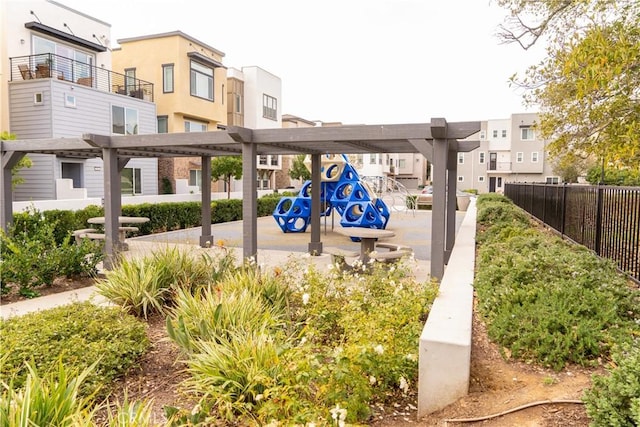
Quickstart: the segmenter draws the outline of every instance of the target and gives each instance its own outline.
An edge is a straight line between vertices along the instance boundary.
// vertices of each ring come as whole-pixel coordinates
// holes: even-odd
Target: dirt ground
[[[469,394],[451,405],[422,419],[417,421],[417,394],[415,389],[406,396],[398,396],[398,400],[390,405],[373,408],[374,416],[369,424],[376,427],[437,426],[493,426],[497,427],[528,426],[588,426],[584,405],[573,403],[559,403],[538,405],[482,421],[458,422],[453,420],[477,418],[501,413],[523,405],[550,400],[580,400],[584,390],[590,386],[591,376],[595,371],[577,367],[570,367],[558,373],[512,360],[506,360],[500,355],[499,348],[489,340],[483,323],[474,314],[471,375]],[[160,316],[149,319],[148,334],[152,345],[141,361],[140,367],[127,374],[116,386],[118,396],[123,396],[126,389],[129,400],[140,399],[153,399],[153,412],[155,421],[161,423],[164,419],[163,405],[191,408],[194,402],[187,402],[180,392],[179,384],[185,378],[178,348],[167,339],[164,321]],[[64,291],[91,284],[91,280],[75,281],[60,281],[43,291],[42,294]],[[18,295],[3,296],[1,303],[5,304],[19,299]]]

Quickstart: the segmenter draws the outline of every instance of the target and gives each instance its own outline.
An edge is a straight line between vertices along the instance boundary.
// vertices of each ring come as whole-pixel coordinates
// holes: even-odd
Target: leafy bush
[[[87,240],[78,245],[73,241],[69,233],[59,245],[54,235],[56,224],[48,222],[42,214],[36,212],[31,215],[25,216],[19,224],[12,225],[7,235],[0,231],[0,256],[3,260],[0,273],[2,292],[7,293],[11,285],[17,285],[21,295],[30,297],[38,295],[36,287],[51,285],[56,277],[63,276],[89,275],[96,272],[96,266],[103,258],[101,247],[99,243]]]
[[[41,377],[32,364],[26,363],[27,376],[22,387],[18,388],[13,381],[2,382],[3,391],[0,395],[0,427],[32,426],[71,427],[81,425],[86,426],[92,424],[91,419],[92,414],[90,409],[93,404],[91,396],[81,397],[81,387],[83,382],[91,373],[95,367],[95,362],[77,375],[74,369],[66,369],[60,362],[56,369]]]
[[[2,345],[0,349],[0,378],[12,378],[14,388],[19,388],[24,385],[29,372],[23,361],[29,361],[45,375],[57,368],[60,362],[71,372],[83,370],[96,361],[96,368],[87,375],[83,388],[83,394],[88,395],[96,391],[101,385],[109,382],[132,366],[149,345],[146,335],[146,325],[116,308],[97,307],[88,302],[72,304],[44,311],[27,314],[0,322],[0,334],[2,338]]]
[[[428,309],[437,292],[435,284],[419,284],[406,278],[406,269],[382,269],[366,266],[367,275],[321,273],[314,269],[301,271],[291,263],[285,269],[259,273],[247,268],[229,275],[215,285],[199,291],[193,295],[182,292],[167,323],[170,337],[185,350],[191,378],[185,384],[187,391],[201,399],[197,416],[173,409],[171,413],[183,420],[196,416],[200,421],[216,411],[227,420],[250,419],[259,424],[276,420],[293,424],[336,421],[361,422],[369,418],[373,401],[380,402],[397,393],[406,392],[417,378],[417,344]]]
[[[205,252],[200,255],[168,247],[146,257],[134,259],[124,259],[112,270],[105,272],[105,278],[96,283],[97,292],[115,304],[119,305],[129,313],[146,318],[153,313],[165,313],[166,309],[174,304],[175,295],[182,289],[189,293],[216,281],[225,273],[235,268],[235,259],[231,253],[224,250],[216,257],[212,257]]]
[[[625,344],[613,354],[613,363],[608,376],[594,375],[592,387],[585,392],[584,399],[588,415],[592,421],[592,425],[603,425],[618,427],[640,425],[640,348],[638,340],[632,344]]]
[[[640,330],[636,321],[640,316],[637,308],[640,301],[640,294],[628,287],[625,278],[619,275],[611,262],[600,259],[582,247],[571,245],[556,237],[542,233],[526,225],[521,213],[511,214],[512,206],[492,196],[493,200],[482,203],[477,216],[486,227],[478,231],[477,273],[475,283],[479,303],[478,308],[487,321],[489,337],[508,349],[514,357],[534,361],[559,370],[569,363],[588,365],[595,364],[600,357],[607,357],[613,344],[627,340]]]

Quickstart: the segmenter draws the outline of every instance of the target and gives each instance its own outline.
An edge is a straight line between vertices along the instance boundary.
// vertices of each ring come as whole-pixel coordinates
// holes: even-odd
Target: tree
[[[306,156],[303,154],[294,157],[291,168],[289,171],[289,176],[293,179],[299,179],[305,181],[311,179],[311,173],[308,169],[304,163]]]
[[[505,43],[517,43],[527,50],[543,37],[547,43],[547,56],[542,62],[529,68],[523,77],[512,76],[512,83],[525,89],[525,104],[539,106],[540,112],[538,127],[543,137],[550,140],[549,149],[553,157],[562,157],[572,154],[585,158],[591,156],[598,159],[609,167],[639,169],[640,165],[640,1],[630,0],[498,0],[499,5],[508,9],[511,14],[506,24],[502,26],[500,36]]]
[[[29,168],[32,166],[32,162],[30,158],[24,155],[12,169],[12,188],[14,188],[18,185],[24,182],[23,178],[19,176],[19,170],[22,168]],[[0,140],[15,140],[17,135],[3,131],[0,135]]]
[[[562,178],[562,182],[571,183],[578,183],[578,178],[586,176],[588,171],[593,167],[595,162],[592,158],[584,158],[579,156],[574,153],[568,153],[567,155],[553,158],[551,162],[554,173]]]
[[[211,159],[211,177],[215,180],[223,179],[227,188],[228,199],[230,199],[231,178],[240,179],[242,176],[242,160],[240,156],[222,156]]]

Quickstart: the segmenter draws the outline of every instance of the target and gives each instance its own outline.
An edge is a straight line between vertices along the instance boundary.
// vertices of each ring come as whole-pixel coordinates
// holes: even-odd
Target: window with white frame
[[[95,62],[95,55],[82,51],[70,46],[56,41],[33,35],[32,38],[32,50],[37,62],[49,62],[49,66],[50,76],[56,77],[56,76],[68,81],[77,81],[78,78],[85,77],[90,77],[93,73],[93,66]],[[43,54],[52,54],[50,58]]]
[[[458,164],[464,164],[464,153],[458,153]]]
[[[516,163],[522,163],[524,158],[524,153],[522,152],[517,152],[516,155]]]
[[[195,121],[193,120],[185,120],[184,124],[185,126],[185,132],[206,132],[207,130],[207,123]]]
[[[398,168],[403,169],[406,167],[406,159],[398,159]]]
[[[497,138],[498,136],[498,130],[493,130],[492,134],[493,136],[493,138]]]
[[[537,163],[539,160],[539,153],[537,152],[532,152],[531,155],[531,162],[533,163]]]
[[[502,138],[506,138],[507,136],[507,130],[503,129],[502,132]]]
[[[548,184],[559,184],[560,180],[558,176],[549,176],[545,178],[545,182]]]
[[[138,134],[138,110],[119,106],[112,105],[112,133],[122,135],[134,135]]]
[[[278,166],[279,164],[279,156],[277,155],[271,155],[270,158],[270,162],[271,166]]]
[[[479,152],[479,162],[480,164],[484,164],[485,163],[485,159],[486,155],[485,152]]]
[[[266,155],[260,155],[259,158],[258,163],[261,165],[267,165],[268,163],[268,156]]]
[[[369,156],[370,160],[370,164],[376,164],[377,160],[376,158],[376,154],[370,154]]]
[[[174,64],[162,64],[163,80],[163,93],[170,93],[174,92]]]
[[[521,139],[524,140],[534,140],[535,138],[534,130],[530,127],[522,127],[521,130]]]
[[[277,100],[276,98],[266,94],[263,94],[263,117],[272,120],[277,120]]]
[[[65,107],[72,108],[76,108],[76,98],[75,96],[71,94],[65,93],[64,98],[64,103]]]
[[[137,195],[142,194],[142,188],[141,169],[139,168],[123,168],[121,175],[121,193],[128,195]]]
[[[202,186],[202,170],[200,169],[190,169],[189,172],[189,186],[198,186],[200,189]]]
[[[460,174],[457,178],[457,181],[460,182],[464,182],[464,176],[460,176]]]
[[[240,94],[236,94],[234,95],[235,99],[235,113],[242,113],[242,98]]]
[[[210,101],[214,101],[214,69],[201,64],[191,59],[190,64],[190,92],[191,96],[202,98]]]
[[[482,130],[480,133],[480,138],[481,140],[485,140],[486,138],[486,131]]]
[[[485,181],[485,177],[483,176],[478,176],[478,182],[483,182]]]

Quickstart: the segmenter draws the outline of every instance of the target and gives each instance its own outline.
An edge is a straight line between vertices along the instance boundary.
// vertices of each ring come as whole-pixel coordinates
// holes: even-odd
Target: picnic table
[[[150,219],[146,217],[138,217],[118,216],[118,223],[120,224],[119,231],[119,245],[121,250],[128,250],[128,246],[125,242],[126,234],[128,232],[134,232],[140,230],[136,226],[125,224],[142,224],[150,221]],[[106,220],[105,217],[94,217],[87,220],[88,224],[93,224],[104,225]],[[88,238],[100,238],[104,239],[104,234],[100,233],[85,233]]]
[[[341,227],[334,230],[338,233],[348,237],[360,239],[361,246],[360,251],[360,261],[364,264],[368,263],[370,259],[370,254],[375,251],[375,246],[378,239],[393,237],[396,235],[393,231],[389,230],[359,227]]]

